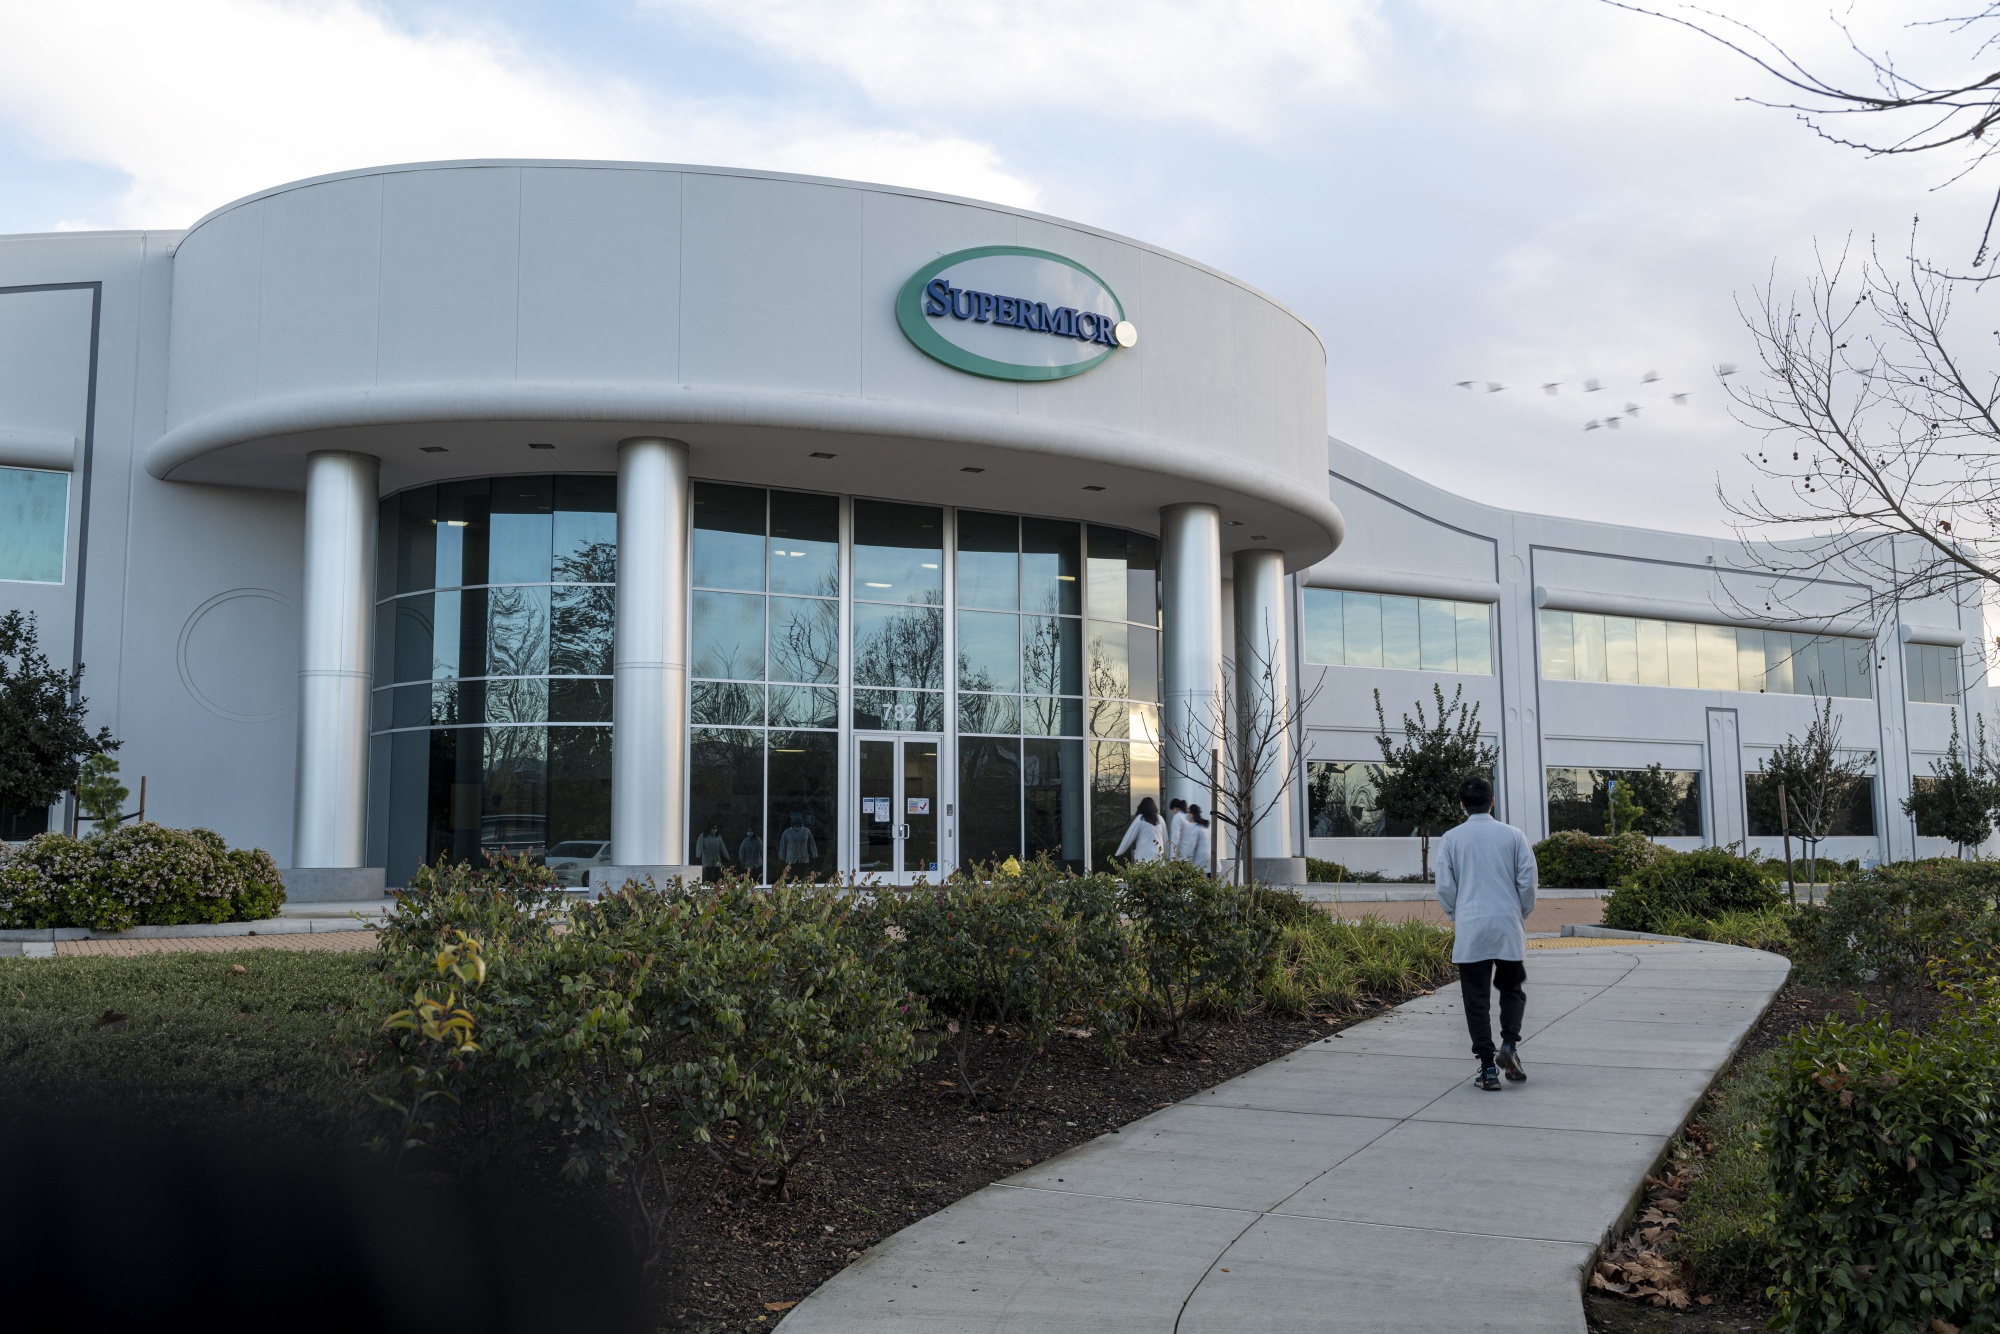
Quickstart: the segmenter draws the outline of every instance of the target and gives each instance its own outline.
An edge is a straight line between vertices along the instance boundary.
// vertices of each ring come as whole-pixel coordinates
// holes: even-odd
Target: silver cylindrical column
[[[612,862],[621,867],[681,865],[685,860],[682,793],[687,729],[687,646],[690,498],[688,448],[683,442],[659,438],[634,438],[621,442],[618,452],[618,569],[613,659]]]
[[[1292,741],[1287,728],[1289,709],[1286,589],[1283,553],[1276,550],[1237,551],[1232,558],[1235,620],[1236,729],[1231,745],[1250,748],[1250,763],[1243,771],[1254,776],[1250,809],[1257,814],[1244,851],[1255,865],[1265,860],[1292,857],[1291,810],[1288,788],[1292,770]]]
[[[1161,782],[1164,796],[1210,805],[1209,783],[1210,753],[1223,731],[1220,521],[1218,508],[1210,504],[1191,503],[1168,506],[1161,510],[1162,656]]]
[[[374,572],[377,531],[379,463],[374,457],[344,452],[317,452],[307,459],[299,715],[292,866],[299,868],[361,868],[366,851],[367,768],[372,677]]]

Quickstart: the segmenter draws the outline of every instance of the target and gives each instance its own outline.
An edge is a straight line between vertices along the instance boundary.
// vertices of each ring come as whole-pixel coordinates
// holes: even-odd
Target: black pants
[[[1483,960],[1458,965],[1466,1019],[1474,1053],[1483,1062],[1490,1064],[1495,1053],[1491,1024],[1491,991],[1496,982],[1500,993],[1501,1034],[1504,1042],[1519,1044],[1526,1001],[1524,986],[1526,974],[1524,962],[1511,960]]]

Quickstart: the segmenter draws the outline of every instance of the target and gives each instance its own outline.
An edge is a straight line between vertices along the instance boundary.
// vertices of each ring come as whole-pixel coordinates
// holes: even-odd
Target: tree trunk
[[[1427,827],[1420,827],[1420,878],[1427,882],[1430,878],[1428,859],[1428,844],[1429,836]]]

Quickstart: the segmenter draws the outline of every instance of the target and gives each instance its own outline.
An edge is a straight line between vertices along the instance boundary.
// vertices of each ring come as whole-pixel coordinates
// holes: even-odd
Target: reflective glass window
[[[857,685],[935,689],[943,689],[943,614],[941,608],[854,604],[854,680]]]
[[[609,675],[611,671],[616,594],[614,585],[556,585],[550,593],[550,671],[556,675]]]
[[[1417,669],[1421,663],[1418,600],[1411,598],[1385,596],[1380,599],[1382,611],[1382,667],[1409,670]]]
[[[1613,787],[1623,789],[1640,811],[1636,831],[1653,837],[1670,836],[1693,837],[1702,834],[1700,772],[1658,768],[1623,770],[1550,767],[1546,772],[1550,831],[1579,831],[1601,837],[1611,832],[1610,811]]]
[[[763,877],[764,772],[764,732],[748,729],[694,728],[689,735],[689,863],[702,865],[705,877],[732,870]]]
[[[1665,621],[1641,619],[1636,622],[1635,637],[1640,684],[1666,687],[1671,684],[1667,628]]]
[[[1083,732],[1083,701],[1078,698],[1028,696],[1022,700],[1022,730],[1031,735],[1054,736],[1080,736]]]
[[[553,478],[553,547],[552,578],[559,582],[614,583],[616,578],[616,478],[603,476],[560,475]]]
[[[1022,623],[1023,663],[1023,689],[1029,693],[1076,695],[1083,694],[1082,669],[1082,632],[1080,620],[1067,617],[1023,616]]]
[[[1312,838],[1408,837],[1416,832],[1413,822],[1387,820],[1377,797],[1377,777],[1386,769],[1380,763],[1316,761],[1307,764],[1308,832]]]
[[[545,675],[549,669],[549,621],[551,602],[549,585],[499,586],[486,589],[487,633],[486,675],[500,676]]]
[[[1637,622],[1631,618],[1611,616],[1605,618],[1605,657],[1606,679],[1612,682],[1634,684],[1639,683],[1639,669],[1637,645]]]
[[[763,489],[696,482],[693,489],[692,579],[694,587],[754,591],[765,589],[766,499]]]
[[[1763,676],[1767,693],[1794,693],[1792,636],[1784,632],[1766,631],[1763,636],[1765,656]]]
[[[1127,549],[1127,533],[1094,525],[1089,528],[1087,565],[1089,612],[1094,617],[1123,620],[1128,618]]]
[[[553,478],[545,476],[507,476],[492,481],[487,583],[508,584],[544,582],[551,578],[553,535]]]
[[[1021,617],[1008,613],[963,611],[958,614],[958,685],[962,690],[1014,692],[1021,688],[1019,629]]]
[[[962,693],[958,697],[959,713],[958,726],[960,733],[1017,734],[1021,731],[1021,698],[1013,695]]]
[[[1699,625],[1695,627],[1701,688],[1715,690],[1736,690],[1739,683],[1739,670],[1734,628],[1709,625]]]
[[[838,691],[832,688],[773,685],[769,690],[768,699],[769,722],[772,727],[803,728],[833,728],[838,726]]]
[[[1699,684],[1699,649],[1696,628],[1693,624],[1674,622],[1667,625],[1668,660],[1671,686],[1678,688],[1696,688]]]
[[[1128,647],[1128,628],[1125,624],[1093,620],[1088,622],[1089,654],[1089,692],[1092,696],[1126,698],[1131,696],[1132,675]]]
[[[853,597],[872,601],[935,604],[943,600],[941,509],[869,500],[854,501]]]
[[[835,496],[779,491],[770,492],[769,589],[774,593],[832,598],[839,596],[839,500]]]
[[[1457,626],[1458,671],[1462,673],[1488,675],[1493,673],[1491,645],[1492,641],[1490,621],[1491,606],[1486,603],[1461,602],[1454,603]]]
[[[962,739],[959,746],[958,825],[960,859],[966,863],[995,863],[1021,855],[1022,788],[1021,783],[1021,741],[1013,738],[978,737]]]
[[[1604,616],[1588,613],[1572,613],[1572,618],[1576,681],[1606,681]]]
[[[1157,703],[1159,698],[1159,664],[1158,631],[1150,628],[1134,626],[1127,629],[1127,648],[1129,663],[1129,683],[1130,695],[1133,699]]]
[[[777,730],[774,709],[773,729],[768,735],[767,873],[773,881],[785,875],[796,881],[813,877],[828,878],[837,873],[837,735],[827,732]]]
[[[697,592],[692,595],[691,674],[697,677],[761,680],[764,676],[764,598],[720,592]]]
[[[957,598],[959,606],[1012,611],[1019,608],[1020,590],[1019,520],[1015,517],[960,510],[957,516]]]
[[[833,600],[775,597],[769,599],[769,678],[774,681],[813,683],[834,683],[838,677],[839,604]]]
[[[1381,596],[1373,594],[1347,592],[1342,594],[1345,664],[1352,666],[1380,667],[1385,666],[1382,649],[1383,621]]]
[[[1573,618],[1571,613],[1564,611],[1542,610],[1539,617],[1542,665],[1542,675],[1548,679],[1570,680],[1575,678],[1573,638]]]
[[[1021,598],[1022,610],[1046,614],[1075,615],[1081,612],[1080,557],[1081,528],[1077,523],[1035,518],[1022,519],[1022,571]]]
[[[690,688],[691,720],[698,725],[762,727],[765,722],[765,690],[763,686],[740,681],[694,681]]]
[[[1344,661],[1341,622],[1342,595],[1339,591],[1307,587],[1303,590],[1302,615],[1303,646],[1305,661],[1338,665]]]
[[[435,587],[448,588],[489,583],[487,557],[492,485],[488,479],[473,479],[442,484],[436,489],[435,550]]]
[[[0,467],[0,580],[48,583],[62,583],[64,576],[68,498],[68,473]]]
[[[1765,647],[1763,631],[1739,627],[1735,631],[1738,659],[1738,689],[1759,694],[1765,690]]]
[[[1046,854],[1056,863],[1081,870],[1085,851],[1083,741],[1030,739],[1023,742],[1024,836],[1024,857],[1031,858]]]
[[[1435,599],[1422,599],[1418,602],[1421,652],[1420,659],[1423,670],[1453,672],[1457,671],[1457,621],[1453,602]]]

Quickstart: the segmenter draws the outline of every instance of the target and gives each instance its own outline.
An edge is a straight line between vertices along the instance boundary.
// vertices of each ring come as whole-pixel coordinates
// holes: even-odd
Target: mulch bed
[[[1706,1142],[1697,1115],[1684,1141],[1698,1152],[1687,1164],[1671,1160],[1647,1180],[1646,1196],[1630,1231],[1605,1251],[1596,1272],[1632,1284],[1634,1293],[1621,1295],[1591,1288],[1583,1294],[1587,1323],[1592,1334],[1704,1334],[1765,1328],[1773,1309],[1760,1299],[1688,1292],[1678,1262],[1668,1257],[1680,1202],[1700,1169],[1700,1152]],[[1739,1059],[1770,1051],[1802,1028],[1831,1019],[1855,1019],[1858,998],[1874,1013],[1891,1008],[1891,998],[1882,988],[1871,986],[1860,990],[1787,983],[1737,1053]],[[1904,1005],[1898,1025],[1920,1025],[1936,1009],[1935,995],[1896,997]]]
[[[1009,1110],[981,1113],[968,1108],[955,1086],[957,1071],[947,1055],[931,1060],[884,1096],[852,1101],[826,1122],[827,1141],[795,1169],[784,1201],[747,1195],[740,1180],[702,1162],[692,1162],[682,1191],[691,1208],[672,1250],[682,1258],[655,1288],[664,1329],[700,1334],[731,1330],[768,1330],[788,1309],[876,1242],[974,1191],[1404,1001],[1416,991],[1336,1019],[1309,1020],[1262,1014],[1206,1028],[1196,1056],[1169,1055],[1154,1034],[1141,1034],[1129,1044],[1130,1063],[1113,1068],[1095,1038],[1058,1037],[1027,1077]]]

